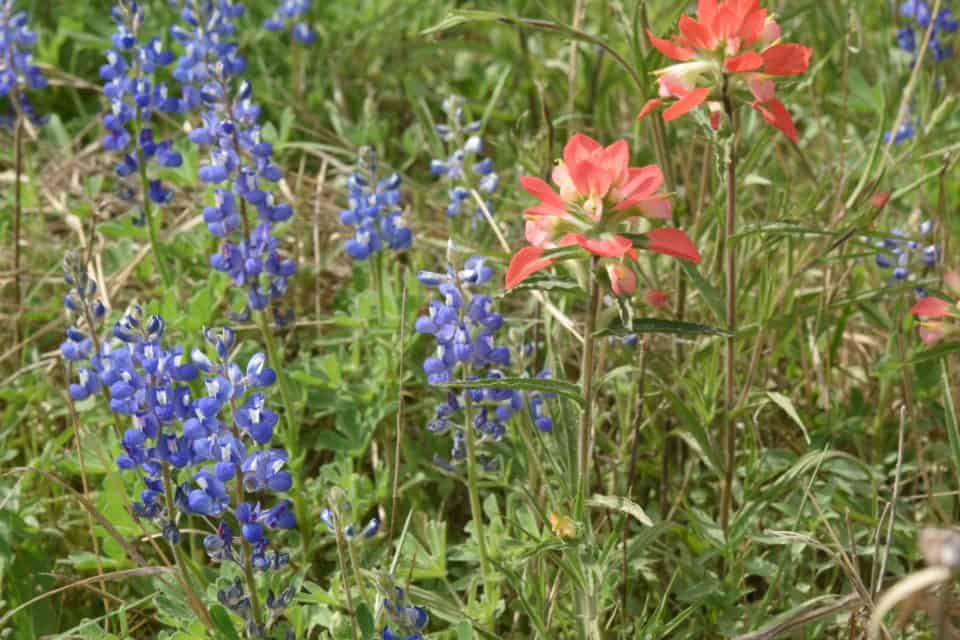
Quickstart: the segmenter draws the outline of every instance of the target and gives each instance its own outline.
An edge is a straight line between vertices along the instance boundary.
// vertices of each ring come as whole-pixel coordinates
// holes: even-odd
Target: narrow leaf
[[[946,424],[953,461],[958,477],[960,477],[960,431],[950,378],[946,357],[941,360],[941,370],[944,398],[946,418]]]
[[[653,526],[653,521],[649,518],[641,507],[634,502],[626,498],[616,496],[594,495],[587,502],[588,506],[596,508],[619,511],[631,516],[646,526]]]
[[[797,412],[790,398],[777,392],[771,391],[767,393],[768,397],[784,411],[800,428],[808,445],[812,443],[804,423]]]
[[[715,335],[728,336],[729,332],[712,326],[688,322],[654,318],[640,318],[634,320],[630,327],[621,326],[604,329],[595,333],[595,337],[622,336],[630,334],[653,333],[663,333],[687,335]]]
[[[485,388],[502,389],[515,389],[521,391],[540,391],[554,393],[582,404],[582,391],[578,385],[573,384],[553,379],[543,378],[530,378],[509,377],[494,379],[480,379],[468,381],[459,381],[442,384],[437,386],[458,389],[464,388],[475,389]]]

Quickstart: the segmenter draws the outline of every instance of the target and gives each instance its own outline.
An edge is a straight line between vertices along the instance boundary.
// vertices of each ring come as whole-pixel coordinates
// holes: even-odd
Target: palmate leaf
[[[708,325],[681,321],[653,318],[640,318],[634,320],[629,327],[623,326],[607,328],[594,333],[595,337],[617,336],[621,337],[631,334],[656,333],[663,333],[685,335],[704,335],[727,336],[731,334],[722,329]]]
[[[461,389],[465,388],[476,389],[482,388],[505,389],[514,389],[522,391],[540,391],[554,393],[582,404],[582,392],[579,385],[548,378],[532,378],[506,377],[504,378],[480,379],[468,381],[460,381],[445,383],[437,386],[445,388]]]

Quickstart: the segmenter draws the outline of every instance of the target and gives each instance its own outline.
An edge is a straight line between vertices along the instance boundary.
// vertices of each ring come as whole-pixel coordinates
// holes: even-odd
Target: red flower
[[[670,219],[671,207],[668,195],[660,192],[663,181],[662,171],[656,166],[630,167],[628,142],[620,140],[607,147],[586,135],[576,133],[565,146],[562,159],[550,175],[559,191],[555,191],[547,182],[535,177],[520,177],[521,185],[540,202],[524,211],[527,220],[525,234],[531,246],[520,250],[513,258],[507,272],[506,287],[511,288],[533,273],[550,265],[555,261],[544,253],[546,249],[576,244],[596,256],[621,259],[638,257],[632,240],[616,232],[623,224],[640,215],[656,219]],[[700,256],[691,240],[680,229],[653,229],[648,235],[648,240],[641,248],[699,262]],[[619,281],[625,283],[626,276],[622,274]]]
[[[645,295],[645,299],[648,304],[655,308],[663,308],[667,306],[668,300],[668,295],[666,291],[659,289],[650,289]]]
[[[920,322],[919,334],[924,343],[933,344],[949,333],[956,333],[958,326],[955,321],[960,318],[960,302],[953,303],[933,296],[926,296],[917,301],[910,309],[910,313],[921,317]],[[944,274],[944,286],[952,295],[960,295],[960,274],[956,271],[950,271]]]
[[[775,96],[773,77],[803,73],[809,68],[812,49],[798,44],[779,43],[780,27],[758,0],[699,0],[697,19],[684,15],[679,20],[679,34],[674,36],[672,41],[659,38],[648,32],[651,43],[665,56],[679,62],[659,71],[659,98],[647,101],[637,118],[643,117],[663,104],[668,99],[676,99],[663,115],[665,120],[673,120],[700,106],[710,94],[721,87],[725,76],[741,77],[746,80],[754,98],[751,104],[763,117],[796,142],[798,134],[788,110]],[[718,117],[712,114],[711,122],[715,129],[719,123]]]

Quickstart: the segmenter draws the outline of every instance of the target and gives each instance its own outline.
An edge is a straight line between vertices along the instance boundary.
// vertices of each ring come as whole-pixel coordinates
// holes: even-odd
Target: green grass
[[[272,3],[250,1],[238,37],[286,179],[279,194],[295,205],[295,218],[281,226],[281,245],[300,265],[288,293],[298,321],[279,335],[279,354],[299,435],[300,494],[311,535],[280,536],[294,552],[291,567],[270,585],[300,587],[286,620],[298,638],[347,638],[377,634],[385,621],[376,587],[388,574],[431,614],[427,638],[577,638],[585,592],[601,638],[728,638],[856,594],[843,606],[791,632],[797,639],[862,637],[878,593],[923,564],[917,540],[923,526],[950,526],[959,514],[956,341],[924,347],[908,312],[917,284],[939,293],[960,232],[958,71],[954,61],[921,66],[910,104],[918,135],[902,145],[884,145],[912,70],[910,55],[895,49],[897,17],[887,3],[834,0],[764,2],[777,13],[785,38],[814,48],[811,70],[778,84],[802,134],[796,146],[740,104],[735,379],[738,443],[729,528],[719,524],[724,460],[724,181],[721,141],[690,116],[665,125],[665,147],[676,181],[675,214],[704,257],[678,279],[675,260],[641,252],[641,288],[632,305],[644,348],[606,338],[626,333],[618,307],[602,305],[598,318],[596,435],[587,505],[575,503],[581,344],[526,290],[499,296],[508,255],[484,220],[445,219],[446,189],[430,176],[429,162],[447,153],[434,130],[447,94],[463,95],[469,119],[482,119],[485,145],[502,179],[494,216],[512,250],[524,246],[522,210],[532,204],[517,178],[545,174],[571,134],[583,131],[605,142],[628,138],[634,166],[657,162],[651,120],[635,121],[665,60],[644,52],[639,3],[588,0],[582,21],[560,0],[315,2],[309,16],[320,37],[306,50],[258,27]],[[184,153],[184,167],[163,173],[178,193],[161,215],[166,258],[175,266],[176,290],[165,288],[127,205],[114,196],[113,158],[100,149],[102,100],[97,72],[112,29],[106,1],[80,3],[23,2],[40,34],[36,56],[56,82],[34,101],[53,121],[26,136],[21,307],[12,294],[13,147],[9,129],[0,129],[0,312],[0,616],[9,638],[204,638],[177,582],[130,559],[131,546],[154,568],[165,563],[123,506],[140,486],[112,462],[122,450],[103,399],[78,402],[75,422],[66,399],[67,366],[57,352],[66,326],[60,263],[65,249],[84,251],[109,294],[111,323],[134,301],[166,317],[170,339],[191,348],[243,300],[206,262],[216,244],[198,217],[208,197],[192,176],[202,160],[171,118],[160,125]],[[485,589],[465,473],[447,473],[433,464],[434,454],[449,455],[450,441],[424,428],[447,391],[427,385],[422,365],[434,342],[412,329],[431,296],[414,274],[445,267],[448,236],[457,243],[457,262],[476,252],[493,258],[495,302],[508,321],[511,347],[538,340],[534,362],[554,370],[553,434],[539,434],[525,418],[511,421],[507,438],[495,446],[501,467],[478,480],[491,575]],[[382,318],[367,263],[353,263],[341,248],[350,231],[338,219],[346,203],[344,183],[362,145],[374,146],[384,167],[401,172],[414,249],[385,258]],[[875,265],[876,240],[929,218],[944,260],[900,285]],[[348,563],[342,574],[336,537],[318,520],[337,486],[357,522],[379,514],[382,533],[356,548],[361,590]],[[586,307],[585,269],[565,262],[538,289],[582,331]],[[211,603],[235,572],[206,562],[201,542],[207,521],[183,518],[186,560]],[[892,637],[938,638],[930,603],[921,597],[901,629],[886,619]],[[649,0],[645,9],[656,34],[671,33],[685,3]],[[152,1],[145,30],[164,34],[177,15],[161,0]],[[240,621],[218,605],[210,611],[223,637],[243,637]],[[264,347],[256,325],[240,325],[243,358]],[[645,305],[641,292],[656,287],[670,291],[670,308]],[[869,201],[878,190],[893,194],[882,211]],[[682,292],[685,325],[670,323]],[[13,325],[20,316],[23,341],[16,344]],[[277,388],[270,406],[282,411]]]

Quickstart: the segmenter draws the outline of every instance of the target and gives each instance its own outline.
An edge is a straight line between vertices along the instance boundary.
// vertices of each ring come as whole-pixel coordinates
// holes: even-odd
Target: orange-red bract
[[[551,177],[556,189],[542,179],[530,176],[520,177],[521,186],[539,201],[524,211],[527,220],[525,234],[531,246],[521,249],[513,257],[506,274],[506,286],[509,290],[534,273],[554,263],[555,259],[543,256],[545,249],[576,244],[591,254],[604,258],[617,259],[620,267],[613,267],[617,280],[615,287],[626,293],[633,291],[625,267],[619,260],[638,258],[632,240],[613,229],[623,223],[623,232],[630,231],[626,225],[630,219],[640,216],[656,219],[668,219],[672,216],[669,195],[661,192],[663,173],[656,165],[629,167],[629,147],[626,140],[619,140],[606,147],[591,137],[577,133],[564,146],[562,160],[553,169]],[[680,229],[652,229],[648,240],[641,248],[699,262],[700,257],[691,240]]]
[[[676,100],[663,113],[664,120],[676,119],[698,107],[732,78],[742,78],[754,96],[750,105],[794,142],[800,137],[788,109],[775,96],[774,77],[804,73],[809,68],[812,50],[800,44],[779,42],[781,32],[778,23],[757,0],[699,0],[696,19],[685,14],[678,22],[679,33],[670,40],[660,38],[648,31],[649,40],[664,56],[678,62],[658,72],[659,97],[646,101],[637,118],[642,118],[671,99]],[[720,121],[716,109],[712,109],[711,124],[716,129]]]

